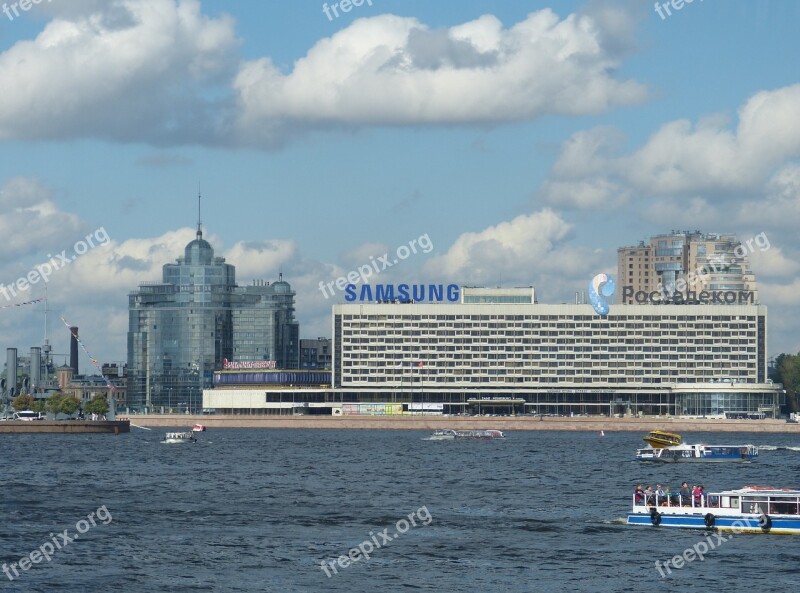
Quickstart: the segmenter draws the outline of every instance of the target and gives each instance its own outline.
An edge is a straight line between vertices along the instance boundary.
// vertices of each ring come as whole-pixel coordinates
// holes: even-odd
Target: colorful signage
[[[594,309],[599,315],[604,316],[608,314],[610,308],[608,303],[604,297],[609,297],[615,292],[615,284],[613,278],[606,274],[602,273],[595,276],[590,282],[588,294],[590,303]]]
[[[636,291],[633,286],[624,286],[623,291],[623,302],[633,302],[637,304],[686,304],[690,303],[701,304],[716,304],[720,305],[729,304],[754,304],[754,291],[736,291],[732,290],[724,291],[689,291],[685,293],[677,292],[670,294],[660,291]]]

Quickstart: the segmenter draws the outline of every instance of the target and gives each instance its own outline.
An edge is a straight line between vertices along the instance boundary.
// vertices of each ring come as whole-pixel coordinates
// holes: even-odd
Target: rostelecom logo
[[[615,284],[613,278],[605,273],[602,273],[595,276],[591,281],[589,285],[589,302],[597,313],[602,316],[606,316],[609,312],[610,308],[608,303],[604,297],[610,297],[615,292]]]

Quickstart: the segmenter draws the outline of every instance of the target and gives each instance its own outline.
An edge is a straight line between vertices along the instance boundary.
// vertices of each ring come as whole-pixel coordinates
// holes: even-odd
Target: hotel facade
[[[710,305],[612,305],[608,316],[599,316],[589,304],[538,305],[532,288],[498,289],[458,287],[458,302],[364,302],[333,305],[333,355],[330,387],[318,385],[312,390],[249,386],[248,412],[235,406],[235,393],[209,394],[205,407],[225,401],[221,411],[238,413],[314,413],[349,414],[365,413],[628,414],[668,414],[696,416],[748,415],[752,417],[777,417],[784,392],[767,379],[767,307],[758,304]]]

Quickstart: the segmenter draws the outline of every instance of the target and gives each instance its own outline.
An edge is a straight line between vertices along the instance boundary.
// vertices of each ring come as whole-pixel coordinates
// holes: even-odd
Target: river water
[[[679,587],[681,591],[795,591],[800,552],[798,538],[739,534],[717,544],[702,561],[696,560],[662,577],[654,566],[707,539],[709,532],[626,526],[624,520],[635,483],[703,483],[707,491],[753,484],[800,488],[800,450],[765,450],[754,464],[656,465],[632,461],[635,449],[643,445],[638,433],[508,432],[505,441],[428,441],[420,431],[261,430],[208,430],[195,445],[161,445],[165,430],[143,430],[124,435],[0,435],[4,464],[0,481],[0,562],[18,565],[0,576],[0,590],[26,592],[257,592],[479,591],[483,592],[664,590]],[[763,434],[686,434],[684,441],[800,447],[800,436]],[[352,559],[335,560],[360,544],[369,557],[354,553]],[[24,556],[39,561],[23,570],[18,563]]]

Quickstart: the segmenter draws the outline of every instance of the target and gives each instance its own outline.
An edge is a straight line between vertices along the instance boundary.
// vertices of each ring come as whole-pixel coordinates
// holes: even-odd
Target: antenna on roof
[[[201,199],[200,182],[198,182],[198,216],[197,235],[197,239],[202,239],[201,220]]]

